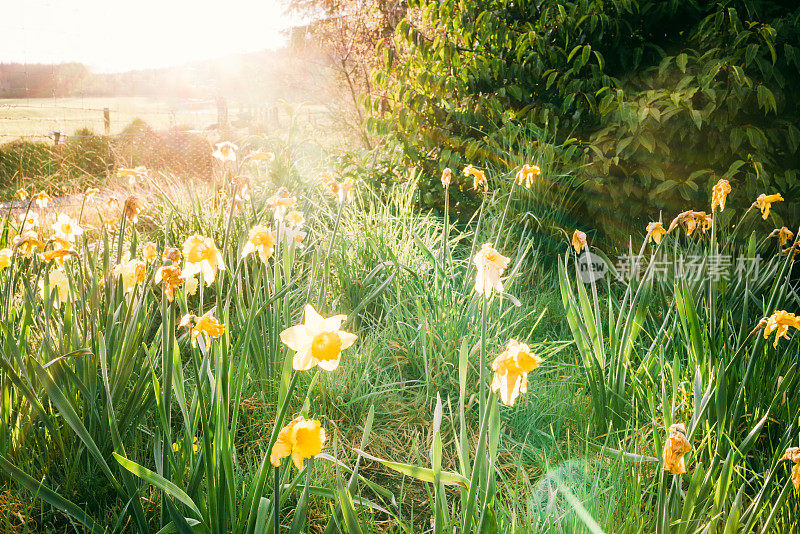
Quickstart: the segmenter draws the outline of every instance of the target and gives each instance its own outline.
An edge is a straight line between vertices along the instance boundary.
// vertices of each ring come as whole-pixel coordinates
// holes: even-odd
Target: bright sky
[[[279,0],[225,0],[212,2],[208,0],[2,0],[0,12],[0,62],[54,63],[79,61],[100,72],[170,66],[237,53],[279,48],[287,40],[280,32],[298,22],[284,12]]]

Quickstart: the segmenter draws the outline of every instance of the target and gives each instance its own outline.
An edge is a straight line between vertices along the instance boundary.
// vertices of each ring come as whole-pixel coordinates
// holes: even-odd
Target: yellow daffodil
[[[45,209],[52,200],[52,199],[46,192],[42,191],[35,194],[33,198],[36,204],[39,209]]]
[[[727,197],[731,190],[731,187],[728,181],[729,180],[721,179],[712,187],[712,198],[711,209],[712,213],[719,207],[720,212],[724,211]]]
[[[535,355],[527,345],[511,339],[508,343],[505,351],[495,358],[492,364],[494,374],[491,386],[492,390],[500,393],[502,402],[508,406],[513,406],[519,394],[527,392],[528,373],[538,367],[542,360],[539,356]]]
[[[180,449],[180,447],[178,443],[176,442],[174,442],[172,446],[174,452],[178,452]]]
[[[141,199],[134,195],[130,195],[127,199],[124,206],[124,217],[134,223],[138,222],[138,216],[142,209],[143,203]]]
[[[142,257],[146,263],[150,263],[155,260],[158,256],[157,251],[157,247],[156,243],[152,242],[146,242],[142,248]]]
[[[680,225],[683,225],[686,231],[687,235],[691,235],[698,227],[704,232],[711,228],[713,221],[712,217],[702,211],[698,212],[688,210],[675,217],[667,230],[667,234]]]
[[[791,480],[797,492],[800,491],[800,447],[793,447],[786,449],[785,453],[781,460],[787,460],[793,462],[791,473]]]
[[[536,176],[540,175],[541,171],[539,167],[535,165],[524,164],[521,168],[516,174],[515,178],[515,182],[519,185],[523,185],[527,188],[530,189]]]
[[[471,164],[463,169],[463,176],[473,176],[473,187],[476,191],[482,186],[484,193],[488,193],[488,181],[484,172],[476,168]]]
[[[662,224],[659,220],[658,222],[650,222],[647,227],[647,236],[648,242],[653,241],[657,244],[660,244],[661,239],[663,235],[667,233]]]
[[[48,290],[52,295],[54,288],[56,291],[56,295],[60,303],[66,302],[70,298],[69,289],[69,282],[65,273],[59,269],[52,269],[49,274],[49,286]],[[44,300],[45,296],[45,280],[41,279],[39,282],[39,294]]]
[[[104,220],[103,226],[108,233],[113,233],[116,229],[118,225],[118,219],[115,217],[109,217]]]
[[[248,240],[242,250],[241,257],[244,258],[253,252],[257,252],[262,262],[267,263],[268,259],[274,254],[275,236],[272,230],[266,226],[256,225],[249,231]]]
[[[760,210],[762,215],[762,219],[766,220],[769,214],[771,205],[772,203],[784,200],[781,194],[770,194],[772,195],[761,194],[757,198],[751,207],[758,207]]]
[[[11,265],[12,255],[13,257],[13,251],[9,248],[0,249],[0,270],[7,268]]]
[[[83,229],[78,225],[77,221],[73,219],[68,215],[64,213],[59,213],[56,221],[52,226],[55,235],[60,238],[70,242],[70,243],[74,243],[77,236],[83,235]]]
[[[287,211],[295,206],[297,202],[295,197],[291,195],[287,189],[281,186],[276,192],[268,201],[267,204],[273,211],[275,220],[282,220]]]
[[[292,460],[297,469],[301,471],[304,459],[314,457],[320,453],[326,440],[326,434],[319,421],[315,420],[306,420],[300,415],[280,430],[277,440],[271,451],[270,460],[273,466],[278,467],[281,463],[281,459],[291,455]]]
[[[191,277],[198,273],[202,273],[203,279],[208,287],[214,282],[218,271],[226,269],[223,259],[212,238],[194,234],[186,239],[183,246],[183,253],[185,262],[183,270],[186,278]]]
[[[250,188],[250,179],[245,176],[237,176],[231,180],[230,184],[233,192],[234,200],[237,202],[249,201],[251,199]]]
[[[354,334],[340,330],[341,323],[347,319],[346,315],[337,315],[327,318],[323,317],[308,303],[304,310],[304,323],[283,330],[280,334],[281,339],[290,349],[296,351],[293,360],[293,369],[302,371],[310,369],[317,365],[324,370],[333,371],[339,366],[341,351],[353,345],[358,336]]]
[[[215,318],[211,310],[199,317],[188,314],[183,316],[178,327],[189,327],[192,345],[197,346],[197,339],[201,334],[205,335],[207,340],[221,337],[224,333],[224,324],[222,324]]]
[[[187,295],[192,295],[196,294],[198,287],[199,283],[196,277],[192,277],[186,278],[185,286]]]
[[[173,265],[177,265],[181,259],[181,252],[179,249],[172,247],[166,247],[162,255],[163,262],[168,260],[171,261]]]
[[[572,245],[576,253],[576,254],[580,254],[582,249],[587,246],[587,237],[585,233],[581,231],[576,229],[573,234],[572,239]]]
[[[16,236],[13,241],[15,248],[19,250],[22,255],[26,257],[30,257],[36,248],[43,249],[44,245],[39,239],[37,234],[33,231],[27,231]]]
[[[19,232],[21,233],[28,230],[32,230],[38,227],[39,223],[39,213],[34,211],[29,211],[26,213],[20,215],[18,219],[20,226]]]
[[[501,255],[497,250],[493,248],[492,243],[484,243],[473,259],[473,263],[476,267],[476,279],[474,287],[476,292],[485,296],[485,298],[489,298],[494,290],[501,294],[504,290],[504,286],[500,278],[510,262],[510,258]]]
[[[130,258],[130,254],[126,253],[121,262],[113,268],[113,274],[115,278],[121,278],[123,283],[123,292],[127,293],[131,291],[140,283],[144,281],[146,273],[146,263],[140,260]]]
[[[668,437],[665,443],[663,453],[664,470],[668,471],[674,475],[678,475],[686,472],[684,455],[693,449],[686,437],[686,430],[684,424],[678,423],[670,426],[668,430]]]
[[[174,292],[180,285],[184,283],[180,267],[177,265],[171,265],[169,266],[162,266],[157,269],[154,278],[154,282],[157,284],[163,283],[164,287],[164,291],[168,301],[171,302],[174,300]]]
[[[786,243],[794,237],[794,233],[784,226],[783,228],[773,230],[769,235],[769,237],[773,237],[777,236],[779,240],[780,246],[785,246]]]
[[[225,141],[216,144],[212,156],[222,162],[230,161],[235,162],[237,159],[237,154],[239,147],[233,143]]]
[[[441,180],[442,185],[446,190],[450,186],[452,178],[452,172],[450,168],[446,168],[442,171]]]
[[[16,191],[15,195],[22,201],[27,200],[28,196],[29,196],[26,190],[22,188],[21,188]]]
[[[795,316],[795,314],[787,312],[783,310],[778,310],[768,317],[764,330],[763,337],[766,339],[772,332],[776,332],[773,346],[776,347],[780,338],[790,339],[788,335],[788,329],[791,327],[800,330],[800,317]]]
[[[288,244],[293,244],[298,248],[302,248],[306,233],[303,229],[305,222],[303,214],[298,211],[294,210],[287,213],[283,220],[279,225],[279,234],[281,239]]]
[[[67,257],[78,255],[77,251],[72,248],[72,244],[68,241],[58,236],[53,236],[45,245],[45,250],[46,248],[48,244],[53,244],[54,248],[51,250],[46,250],[42,254],[42,259],[45,261],[51,261],[55,260],[59,265],[63,265],[64,261]]]

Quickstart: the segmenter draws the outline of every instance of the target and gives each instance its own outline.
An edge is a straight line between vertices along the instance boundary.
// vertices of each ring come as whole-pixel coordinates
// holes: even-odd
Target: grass
[[[473,218],[456,222],[419,209],[416,173],[390,186],[375,185],[372,174],[351,158],[334,181],[319,177],[338,170],[295,131],[292,138],[265,137],[244,140],[238,162],[216,166],[213,181],[188,183],[179,176],[152,172],[145,183],[119,187],[118,196],[138,195],[146,201],[136,220],[99,202],[70,212],[84,228],[63,268],[14,247],[18,215],[4,217],[0,247],[16,248],[9,267],[0,270],[1,421],[7,431],[0,439],[0,527],[9,532],[80,531],[274,532],[274,519],[291,532],[696,532],[789,532],[796,524],[797,501],[780,455],[797,441],[797,341],[781,340],[781,352],[746,332],[764,315],[798,305],[788,257],[776,256],[754,285],[732,286],[638,283],[585,286],[572,274],[577,256],[551,256],[558,229],[521,228],[503,217],[514,188],[487,197]],[[279,333],[303,321],[306,303],[326,315],[345,314],[341,329],[359,336],[335,370],[293,370],[293,355]],[[154,278],[166,247],[180,247],[192,233],[210,238],[226,266],[192,294],[180,283],[171,303]],[[492,361],[512,338],[527,343],[543,363],[528,373],[527,391],[508,407],[490,390]],[[276,471],[269,460],[280,429],[297,415],[320,422],[328,438],[321,453],[297,470],[288,457]],[[474,293],[475,253],[489,240],[509,259],[504,291],[488,300]],[[661,453],[668,426],[685,421],[692,446],[684,475],[665,474]],[[690,251],[739,246],[722,235],[665,237],[662,247]],[[251,229],[260,225],[271,227],[278,237],[269,259],[241,255]],[[305,219],[303,244],[280,237],[286,228],[275,200],[293,200]],[[182,317],[212,313],[225,327],[193,345]],[[249,175],[249,198],[237,204],[230,176]],[[272,150],[276,158],[265,168],[241,157],[254,149]],[[127,252],[134,261],[128,286],[114,274]],[[39,236],[48,238],[55,210],[45,208]],[[344,177],[354,178],[352,201],[330,193],[347,186]],[[53,290],[62,272],[66,274],[68,300]],[[145,242],[156,243],[156,260],[145,261]],[[526,195],[524,208],[537,217],[536,206]],[[101,222],[118,216],[120,223],[109,230]],[[767,253],[766,240],[747,251]],[[554,212],[552,198],[542,210]]]

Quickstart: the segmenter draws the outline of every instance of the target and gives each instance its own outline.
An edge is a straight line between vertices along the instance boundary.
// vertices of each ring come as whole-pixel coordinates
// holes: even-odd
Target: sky
[[[55,63],[75,61],[83,63],[96,72],[116,72],[137,69],[165,67],[237,53],[280,48],[287,41],[281,31],[298,23],[297,18],[285,14],[279,0],[132,0],[0,0],[0,62]]]

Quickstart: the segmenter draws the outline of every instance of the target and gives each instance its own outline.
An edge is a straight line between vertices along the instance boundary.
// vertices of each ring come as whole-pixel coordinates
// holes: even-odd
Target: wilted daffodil
[[[190,327],[190,333],[192,346],[196,346],[198,337],[203,333],[208,340],[221,337],[224,333],[224,324],[221,324],[213,315],[211,309],[203,315],[199,317],[189,314],[183,316],[178,326],[181,327]]]
[[[492,364],[494,374],[491,386],[492,390],[500,393],[502,402],[508,406],[513,406],[517,397],[522,393],[527,393],[528,373],[538,367],[542,360],[539,356],[535,355],[527,345],[511,339],[508,343],[505,351],[495,358]]]
[[[686,438],[686,432],[685,425],[681,423],[677,423],[670,426],[668,430],[668,437],[664,445],[663,456],[664,470],[668,471],[674,475],[678,475],[686,472],[684,455],[693,448]]]
[[[788,329],[791,327],[800,330],[800,318],[791,313],[781,310],[775,312],[766,319],[763,335],[765,339],[773,332],[775,332],[775,337],[773,345],[776,348],[780,338],[790,339],[788,335]]]
[[[223,259],[212,238],[194,234],[186,239],[183,246],[183,254],[185,261],[183,272],[186,278],[191,277],[198,273],[202,273],[203,279],[208,287],[214,282],[218,271],[226,269]]]
[[[800,447],[792,447],[785,450],[785,453],[781,460],[787,460],[793,462],[794,464],[791,471],[791,480],[797,492],[800,491]]]
[[[13,251],[9,248],[0,249],[0,270],[7,268],[11,265],[11,260],[13,255]]]
[[[239,147],[233,143],[225,141],[216,144],[215,149],[212,156],[222,162],[230,161],[235,162],[237,159],[237,154]]]
[[[26,257],[30,257],[36,248],[43,249],[44,245],[39,239],[37,234],[33,231],[27,231],[14,237],[13,243],[15,248],[19,250],[22,255]]]
[[[573,234],[572,239],[572,245],[576,253],[576,254],[580,254],[582,249],[587,246],[587,238],[586,234],[582,231],[576,229]]]
[[[351,346],[358,337],[354,334],[340,330],[341,323],[347,319],[346,315],[337,315],[327,318],[322,317],[311,304],[306,304],[304,311],[304,323],[283,330],[280,334],[281,339],[290,349],[296,351],[293,360],[293,369],[302,371],[310,369],[317,365],[324,370],[333,371],[339,366],[341,351]]]
[[[164,291],[168,301],[171,302],[174,300],[174,292],[180,285],[184,283],[180,267],[177,265],[171,265],[169,266],[162,266],[157,269],[154,278],[155,284],[164,284]]]
[[[56,295],[60,303],[66,302],[70,298],[69,289],[69,282],[65,273],[59,269],[52,269],[49,274],[49,286],[48,290],[52,295],[54,288],[56,291]],[[45,280],[41,279],[39,282],[39,293],[42,298],[45,298]]]
[[[516,174],[515,178],[515,182],[519,185],[523,185],[527,188],[530,189],[536,176],[540,175],[541,171],[539,167],[535,165],[524,164]]]
[[[785,246],[786,243],[794,237],[794,233],[784,226],[783,228],[773,230],[769,235],[769,237],[773,237],[777,236],[779,240],[780,246]]]
[[[140,283],[144,281],[146,273],[146,263],[140,260],[130,258],[130,254],[126,253],[121,262],[113,268],[113,274],[115,278],[121,278],[123,282],[123,292],[127,293],[131,291]]]
[[[675,217],[667,230],[667,234],[680,225],[683,225],[686,231],[687,235],[691,235],[698,227],[704,232],[712,227],[713,221],[712,217],[702,211],[698,212],[688,210]]]
[[[150,263],[156,259],[158,255],[157,252],[157,247],[156,243],[152,242],[146,242],[142,248],[142,256],[145,262]]]
[[[452,178],[452,172],[450,168],[446,168],[442,171],[441,180],[442,185],[446,190],[450,186]]]
[[[280,430],[277,440],[271,451],[270,460],[273,466],[278,467],[281,463],[281,459],[291,455],[292,460],[297,469],[301,471],[304,459],[313,457],[320,453],[326,440],[326,434],[319,421],[315,420],[306,420],[300,415]]]
[[[769,215],[770,209],[772,203],[784,200],[781,194],[770,194],[772,195],[761,194],[757,198],[751,207],[758,207],[760,210],[762,215],[762,219],[766,220]]]
[[[55,260],[59,265],[63,265],[65,258],[72,256],[77,256],[78,254],[76,250],[72,248],[72,244],[68,241],[58,236],[52,236],[45,245],[45,249],[41,256],[44,261],[51,261]],[[50,250],[46,250],[48,244],[53,244],[53,248]]]
[[[275,236],[271,228],[261,225],[255,225],[249,232],[248,239],[243,248],[240,256],[244,258],[254,252],[257,252],[262,262],[267,263],[268,259],[274,254]]]
[[[648,242],[653,241],[657,244],[660,244],[661,239],[663,235],[667,233],[660,221],[655,222],[650,222],[647,227],[647,234]]]
[[[476,267],[476,279],[474,288],[476,292],[489,298],[494,290],[500,294],[505,290],[501,278],[511,259],[502,255],[497,250],[493,248],[492,243],[484,243],[473,259],[473,263]]]
[[[162,259],[166,262],[168,260],[172,262],[172,264],[178,264],[181,258],[181,252],[179,249],[172,247],[166,247],[162,255]]]
[[[64,213],[59,213],[56,221],[52,226],[53,229],[56,236],[69,242],[74,243],[76,237],[83,234],[83,229],[78,225],[77,221],[73,219],[68,215]]]
[[[488,181],[484,172],[476,168],[471,164],[466,167],[462,171],[464,176],[473,176],[473,187],[476,191],[482,186],[484,193],[488,193]]]
[[[729,180],[721,179],[712,187],[712,198],[711,209],[712,213],[719,207],[720,212],[724,211],[727,197],[731,190],[731,187],[728,181]]]
[[[135,195],[131,195],[126,201],[124,207],[124,217],[134,223],[138,222],[138,216],[142,209],[143,203],[141,199]]]
[[[46,192],[42,191],[37,193],[32,197],[39,209],[45,209],[52,200],[52,198]]]

